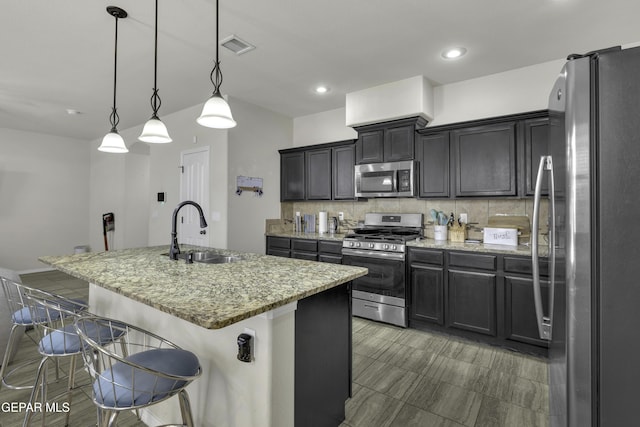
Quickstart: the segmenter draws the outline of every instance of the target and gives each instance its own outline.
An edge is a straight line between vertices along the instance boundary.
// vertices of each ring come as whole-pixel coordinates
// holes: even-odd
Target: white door
[[[209,211],[209,159],[210,157],[209,146],[181,152],[181,175],[180,198],[181,201],[189,200],[198,203],[203,209],[207,222],[210,222]],[[197,209],[190,205],[185,205],[178,214],[178,221],[179,225],[178,238],[180,243],[209,247],[209,231],[211,227],[201,229],[199,215]]]

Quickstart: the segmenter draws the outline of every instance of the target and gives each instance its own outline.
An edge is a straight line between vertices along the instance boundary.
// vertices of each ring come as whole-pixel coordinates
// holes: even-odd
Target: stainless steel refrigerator
[[[539,202],[534,209],[534,225],[540,221],[549,222],[549,284],[540,283],[537,256],[533,257],[535,303],[541,337],[550,339],[550,425],[578,427],[598,426],[607,427],[640,425],[640,48],[625,49],[613,48],[585,55],[571,55],[563,68],[549,96],[550,126],[549,155],[541,159],[535,201],[540,199],[540,185],[543,179],[549,179],[549,218],[539,218]]]

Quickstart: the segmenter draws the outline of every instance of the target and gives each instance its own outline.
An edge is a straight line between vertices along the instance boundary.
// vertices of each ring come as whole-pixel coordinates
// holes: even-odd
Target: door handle
[[[553,165],[551,156],[541,156],[537,175],[534,199],[533,219],[531,239],[532,263],[534,302],[539,334],[541,339],[551,340],[551,319],[553,311],[553,301],[555,266],[555,197],[554,186]],[[542,177],[544,170],[549,171],[549,193],[551,205],[550,208],[550,218],[549,231],[550,263],[549,316],[545,316],[543,311],[539,267],[538,244],[539,220],[539,216],[541,193]]]
[[[201,235],[205,235],[206,234],[206,230],[201,230],[200,233]]]

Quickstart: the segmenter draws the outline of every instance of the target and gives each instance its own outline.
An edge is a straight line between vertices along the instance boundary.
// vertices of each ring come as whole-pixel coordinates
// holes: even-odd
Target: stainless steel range
[[[406,242],[422,236],[423,214],[401,214],[367,213],[365,217],[364,226],[353,230],[343,240],[343,264],[366,267],[370,270],[368,274],[353,281],[353,314],[357,316],[393,324],[403,327],[407,326],[406,288],[405,284],[406,268]]]

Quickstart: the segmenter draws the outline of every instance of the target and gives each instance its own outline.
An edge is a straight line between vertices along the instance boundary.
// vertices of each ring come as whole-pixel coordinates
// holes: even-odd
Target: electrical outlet
[[[459,213],[460,222],[467,224],[468,222],[468,220],[467,213],[461,213],[460,215]]]
[[[340,221],[344,221],[344,212],[340,212],[338,213],[339,219]]]

